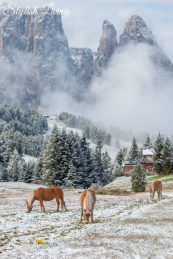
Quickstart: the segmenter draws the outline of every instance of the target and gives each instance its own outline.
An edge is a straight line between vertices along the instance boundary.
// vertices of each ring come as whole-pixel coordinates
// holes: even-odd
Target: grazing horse
[[[45,212],[45,208],[43,204],[43,201],[50,201],[54,199],[56,199],[57,205],[57,212],[59,209],[59,199],[61,202],[61,208],[63,212],[63,208],[64,208],[66,212],[66,206],[64,200],[64,195],[63,191],[60,187],[56,187],[44,188],[40,187],[33,191],[29,197],[27,203],[27,210],[28,214],[32,210],[34,201],[37,200],[40,202],[41,211]]]
[[[155,192],[159,193],[158,194],[158,199],[161,199],[162,197],[162,185],[161,181],[157,180],[155,182],[154,180],[151,184],[150,182],[149,188],[150,194],[151,199],[154,199]]]
[[[89,223],[93,223],[93,211],[96,200],[95,192],[92,190],[84,190],[81,195],[80,197],[81,211],[81,215],[80,222],[82,222],[82,217],[84,213],[84,220],[89,221],[91,222]]]

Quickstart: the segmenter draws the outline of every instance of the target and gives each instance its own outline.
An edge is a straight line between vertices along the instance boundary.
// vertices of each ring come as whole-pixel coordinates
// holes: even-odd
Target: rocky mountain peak
[[[113,24],[106,20],[105,19],[102,25],[102,33],[101,38],[99,42],[99,46],[97,50],[96,65],[96,74],[99,75],[101,71],[107,64],[115,50],[118,45],[117,38],[117,33],[115,29]]]
[[[147,26],[143,19],[139,16],[138,15],[135,15],[131,16],[125,25],[125,27],[123,33],[120,37],[120,44],[121,46],[126,44],[130,42],[130,41],[138,43],[147,43],[151,45],[155,45],[156,43],[155,39],[151,31]]]

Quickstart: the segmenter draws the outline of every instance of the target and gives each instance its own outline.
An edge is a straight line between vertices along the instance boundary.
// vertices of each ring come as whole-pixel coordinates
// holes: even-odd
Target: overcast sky
[[[89,0],[85,1],[81,0],[58,0],[54,1],[36,0],[13,0],[9,2],[16,4],[21,7],[32,7],[43,6],[52,3],[56,9],[65,9],[69,11],[68,18],[64,19],[63,20],[64,29],[69,41],[69,45],[72,47],[88,47],[94,50],[98,47],[98,44],[101,33],[101,26],[104,19],[108,19],[112,23],[113,23],[118,33],[118,38],[122,31],[127,20],[131,15],[138,14],[143,18],[152,31],[160,45],[173,62],[173,47],[172,49],[173,41],[173,0]],[[5,2],[1,0],[0,2]]]

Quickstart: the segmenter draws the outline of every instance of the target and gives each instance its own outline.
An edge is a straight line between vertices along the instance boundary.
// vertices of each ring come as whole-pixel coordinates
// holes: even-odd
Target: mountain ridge
[[[173,75],[173,65],[171,61],[161,49],[155,39],[153,34],[144,21],[140,16],[136,15],[131,16],[125,25],[123,32],[118,39],[116,30],[113,24],[106,20],[103,21],[102,27],[102,31],[97,52],[93,52],[90,48],[69,48],[68,39],[64,32],[61,15],[56,13],[52,14],[50,7],[40,8],[38,14],[22,14],[19,18],[16,14],[12,14],[7,17],[0,10],[0,62],[1,66],[0,75],[0,102],[4,104],[8,104],[21,107],[27,110],[39,110],[41,103],[41,97],[49,92],[65,92],[74,98],[78,101],[84,100],[87,92],[94,78],[100,77],[109,64],[112,57],[116,51],[123,50],[123,48],[129,44],[146,44],[152,46],[155,50],[151,60],[159,67],[162,67]],[[16,93],[11,97],[11,91]]]

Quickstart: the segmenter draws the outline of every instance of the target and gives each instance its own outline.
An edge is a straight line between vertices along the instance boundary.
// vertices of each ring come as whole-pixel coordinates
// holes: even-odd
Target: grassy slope
[[[119,177],[117,178],[107,185],[103,187],[103,190],[98,193],[109,194],[127,194],[131,192],[132,192],[131,187],[130,177]],[[173,174],[171,175],[161,175],[151,176],[146,178],[147,186],[147,192],[148,190],[149,183],[155,180],[161,180],[163,185],[163,189],[167,190],[172,189],[173,189]]]

